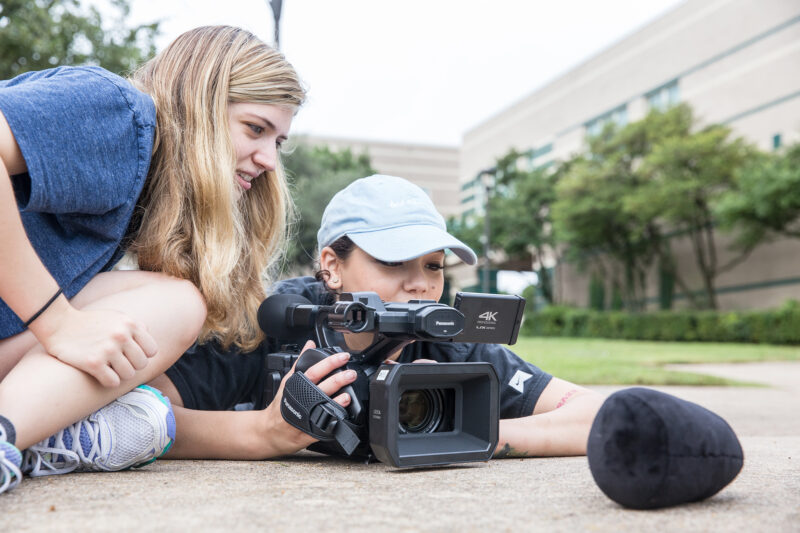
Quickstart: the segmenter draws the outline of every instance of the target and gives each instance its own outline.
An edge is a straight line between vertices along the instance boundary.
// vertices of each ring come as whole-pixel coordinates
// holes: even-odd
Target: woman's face
[[[377,260],[356,246],[346,260],[340,261],[329,247],[322,250],[320,261],[322,269],[329,271],[331,275],[326,282],[330,288],[346,292],[372,291],[377,293],[384,302],[406,302],[413,299],[439,300],[443,292],[444,280],[443,264],[445,255],[443,251],[438,251],[404,262],[389,263]]]
[[[236,156],[236,171],[234,179],[245,192],[251,188],[251,181],[266,171],[274,171],[278,162],[278,152],[282,143],[287,139],[294,112],[293,108],[265,104],[249,103],[230,103],[228,107],[229,126]]]

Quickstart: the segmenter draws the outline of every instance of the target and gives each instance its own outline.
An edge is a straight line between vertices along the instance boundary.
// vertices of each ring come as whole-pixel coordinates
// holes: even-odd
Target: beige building
[[[675,9],[465,133],[461,147],[448,147],[309,136],[306,142],[369,154],[373,168],[382,173],[405,177],[424,188],[445,216],[482,211],[483,196],[480,174],[511,148],[527,153],[531,166],[542,166],[584,150],[586,135],[599,131],[609,120],[622,124],[642,119],[651,108],[663,109],[678,102],[689,102],[701,122],[725,124],[766,151],[800,141],[800,3],[796,0],[688,0]],[[774,307],[791,298],[800,298],[800,242],[784,239],[759,247],[748,260],[716,279],[720,308]],[[579,305],[588,305],[589,277],[567,264],[558,264],[556,286],[561,301]],[[686,282],[695,289],[701,286],[690,243],[677,237],[672,244]],[[476,284],[476,269],[459,268],[450,271],[457,287]],[[647,297],[651,305],[656,305],[658,277],[654,271]],[[718,236],[720,263],[730,257],[725,236]],[[687,301],[679,292],[674,302],[678,307]],[[534,57],[527,68],[536,67]]]
[[[479,174],[511,148],[528,152],[531,165],[540,166],[583,150],[585,138],[611,120],[621,124],[641,119],[652,108],[662,109],[677,102],[689,102],[701,122],[729,124],[735,135],[743,136],[768,151],[800,140],[800,3],[796,0],[688,0],[667,14],[465,133],[461,147],[460,176],[463,210],[480,210]],[[800,241],[784,240],[759,247],[746,262],[717,279],[720,308],[774,307],[789,298],[800,299]],[[588,279],[569,265],[559,265],[557,285],[562,301],[582,305],[588,304]],[[695,271],[689,243],[676,238],[672,244],[690,286],[700,288],[699,274]],[[657,277],[653,275],[648,295],[650,302],[657,301]],[[726,242],[722,237],[718,250],[724,261]],[[676,305],[686,300],[678,293]],[[534,58],[527,68],[535,68]]]

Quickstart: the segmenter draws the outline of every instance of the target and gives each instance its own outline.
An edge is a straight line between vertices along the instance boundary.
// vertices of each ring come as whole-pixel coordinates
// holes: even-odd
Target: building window
[[[536,148],[531,148],[528,152],[528,169],[534,169],[540,166],[536,164],[536,160],[541,157],[551,152],[553,147],[552,143]]]
[[[532,156],[533,159],[540,157],[547,154],[551,152],[553,147],[551,143],[536,149],[533,151]]]
[[[680,94],[677,80],[673,81],[654,90],[645,95],[650,110],[664,111],[677,104],[680,99]]]
[[[586,132],[587,136],[595,136],[602,132],[607,124],[614,124],[619,127],[624,126],[627,122],[627,105],[622,105],[591,120],[585,124]]]
[[[782,143],[782,141],[781,134],[775,134],[772,139],[772,141],[773,149],[777,150],[781,147]]]
[[[477,179],[473,179],[467,182],[466,182],[461,185],[461,189],[462,191],[466,191],[473,188],[474,187],[478,184],[478,180]]]

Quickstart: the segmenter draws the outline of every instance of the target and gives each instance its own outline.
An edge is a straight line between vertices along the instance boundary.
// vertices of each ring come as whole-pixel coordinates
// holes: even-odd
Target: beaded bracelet
[[[62,293],[63,289],[59,288],[59,290],[37,311],[29,320],[24,323],[24,328],[28,328],[28,326],[34,322],[40,315],[46,311],[49,307]]]

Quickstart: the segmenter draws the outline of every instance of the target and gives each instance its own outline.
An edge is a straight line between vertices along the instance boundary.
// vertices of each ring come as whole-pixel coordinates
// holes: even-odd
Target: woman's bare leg
[[[158,354],[150,359],[146,367],[135,373],[134,377],[113,388],[103,387],[91,376],[48,355],[38,343],[34,343],[0,383],[0,413],[14,424],[17,434],[17,447],[23,449],[77,421],[141,384],[161,375],[195,340],[205,319],[205,304],[197,289],[189,282],[157,274],[141,272],[111,272],[89,285],[76,299],[76,304],[88,308],[117,310],[143,322],[159,346]],[[0,347],[0,352],[13,358],[13,347],[25,346],[26,338],[18,336]]]
[[[171,279],[161,274],[142,271],[118,271],[101,273],[96,276],[76,295],[70,301],[71,305],[79,309],[101,298],[152,283]],[[27,330],[12,337],[0,340],[0,382],[26,353],[39,343],[31,331]]]

